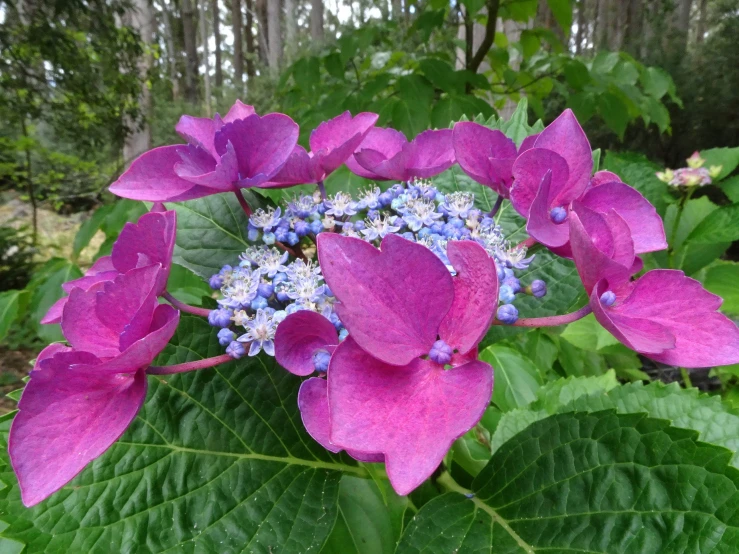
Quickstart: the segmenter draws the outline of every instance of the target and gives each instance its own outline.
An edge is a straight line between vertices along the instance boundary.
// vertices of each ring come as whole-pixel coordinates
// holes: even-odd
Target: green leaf
[[[581,90],[586,85],[591,82],[590,74],[586,66],[581,62],[577,60],[571,60],[564,64],[564,74],[568,84],[577,90]]]
[[[514,141],[519,147],[524,139],[528,136],[534,133],[533,129],[528,125],[528,100],[524,96],[519,102],[516,109],[508,121],[501,122],[500,129],[506,136]]]
[[[171,270],[167,284],[167,291],[179,300],[187,304],[198,306],[201,305],[203,297],[208,297],[212,295],[213,291],[202,277],[197,276],[192,272],[184,267],[177,264],[172,264]]]
[[[469,177],[455,164],[454,166],[431,179],[433,183],[441,192],[445,194],[462,191],[474,193],[475,198],[475,206],[485,212],[490,212],[495,202],[496,195],[491,189],[476,182]]]
[[[342,61],[341,55],[337,52],[333,52],[324,58],[324,65],[328,73],[332,76],[338,79],[344,79],[345,73],[345,65]]]
[[[592,71],[606,75],[611,72],[619,61],[621,56],[616,52],[600,51],[595,57],[592,62]]]
[[[731,242],[739,239],[739,204],[720,207],[707,215],[692,231],[688,237],[687,241],[701,244]]]
[[[593,351],[599,351],[605,348],[619,343],[617,339],[598,323],[594,316],[591,314],[583,318],[567,325],[559,336],[563,339],[566,340],[575,346],[582,349]]]
[[[409,504],[407,497],[398,497],[392,490],[382,492],[376,483],[370,480],[345,475],[341,480],[339,487],[338,506],[339,515],[335,527],[320,554],[392,554],[401,535],[404,523],[403,519]]]
[[[739,263],[733,262],[720,261],[707,268],[703,284],[709,291],[722,297],[724,301],[721,307],[721,311],[734,315],[739,314]]]
[[[0,293],[0,341],[5,338],[10,328],[15,321],[19,314],[22,297],[28,293],[26,291],[12,290]]]
[[[570,0],[547,0],[547,3],[553,14],[555,19],[561,28],[566,34],[569,33],[572,25],[572,8]]]
[[[610,92],[607,92],[602,94],[598,95],[598,106],[599,112],[608,127],[616,133],[622,140],[630,118],[627,107],[620,97]]]
[[[503,445],[472,483],[473,498],[464,498],[465,489],[441,479],[453,491],[430,501],[415,516],[398,547],[397,554],[469,552],[533,553],[538,551],[603,553],[658,552],[733,552],[739,540],[739,524],[735,516],[739,501],[739,471],[727,465],[729,454],[724,448],[699,442],[694,432],[673,428],[664,421],[649,418],[644,414],[617,415],[610,410],[596,413],[572,413],[555,415],[535,423]]]
[[[149,377],[148,399],[127,432],[109,450],[60,491],[31,510],[21,506],[17,483],[8,465],[0,477],[7,487],[0,492],[0,515],[9,526],[1,535],[26,544],[26,552],[105,554],[113,552],[139,553],[180,552],[214,553],[243,552],[265,554],[318,552],[332,529],[336,518],[340,475],[368,476],[368,472],[347,458],[332,455],[307,436],[301,422],[296,399],[300,379],[279,368],[272,358],[259,356],[228,363],[215,368],[171,376]],[[156,361],[160,365],[180,363],[223,353],[213,330],[204,319],[184,315],[172,341]]]
[[[436,88],[449,93],[453,93],[464,94],[464,83],[457,75],[454,68],[447,62],[437,58],[424,58],[419,63],[419,67],[426,77]]]
[[[394,105],[392,113],[392,122],[394,126],[405,134],[410,141],[423,131],[428,129],[430,122],[428,104],[424,105],[416,101],[410,101],[399,99]]]
[[[654,67],[648,67],[640,74],[640,82],[645,93],[657,99],[661,99],[668,91],[670,86],[671,80],[670,76],[661,69]]]
[[[495,344],[486,348],[480,352],[479,358],[493,366],[495,373],[495,385],[493,393],[493,402],[504,412],[513,408],[526,406],[536,398],[536,392],[541,384],[541,378],[536,367],[531,361],[517,351],[505,346]]]
[[[174,261],[206,279],[220,270],[223,265],[236,263],[239,255],[248,247],[247,236],[248,219],[233,194],[218,194],[175,204],[178,217],[178,225],[174,255]],[[257,197],[247,192],[244,196],[252,207],[257,205]]]
[[[450,123],[459,120],[464,114],[462,107],[455,97],[447,96],[438,101],[434,106],[431,113],[431,126],[439,129],[449,127]]]
[[[721,181],[718,185],[724,192],[731,201],[735,203],[739,203],[739,175]]]
[[[567,100],[567,107],[573,110],[579,122],[584,123],[586,122],[594,116],[597,110],[596,97],[592,92],[582,91],[569,96]]]
[[[717,148],[700,151],[700,156],[706,160],[704,167],[709,168],[712,166],[722,166],[722,170],[714,180],[714,182],[722,180],[733,172],[739,164],[739,146],[732,148]]]
[[[73,243],[73,256],[77,257],[84,248],[88,245],[95,234],[100,228],[103,222],[114,209],[114,205],[106,205],[99,208],[93,212],[91,216],[82,223],[75,236]]]
[[[520,38],[520,42],[523,55],[526,60],[538,52],[541,46],[541,42],[537,33],[530,30],[522,30]]]
[[[107,215],[99,227],[105,234],[109,238],[117,237],[125,224],[125,223],[135,221],[147,211],[143,202],[135,201],[127,199],[119,199],[113,204],[113,208]]]
[[[82,273],[76,265],[66,260],[56,258],[49,261],[35,276],[27,288],[32,290],[28,315],[34,323],[36,332],[40,338],[47,342],[54,342],[64,340],[59,325],[43,325],[38,323],[51,306],[65,294],[61,287],[62,283],[82,277]]]

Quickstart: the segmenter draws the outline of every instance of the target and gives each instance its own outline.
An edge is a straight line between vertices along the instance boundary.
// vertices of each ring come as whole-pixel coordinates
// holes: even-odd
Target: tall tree
[[[136,127],[131,120],[127,126],[133,127],[133,131],[125,138],[123,149],[123,157],[125,162],[129,162],[151,148],[151,130],[148,120],[151,113],[152,101],[150,89],[147,85],[147,74],[153,63],[150,46],[153,40],[154,26],[154,15],[148,0],[134,0],[123,17],[123,23],[131,27],[137,31],[144,45],[144,50],[138,62],[138,73],[141,80],[141,86],[139,98],[139,104],[141,108],[142,122]]]
[[[282,51],[282,46],[281,27],[280,23],[281,17],[281,4],[280,0],[269,0],[267,3],[267,10],[268,28],[267,32],[268,40],[268,67],[272,76],[276,77],[279,72],[280,62]]]
[[[198,59],[196,47],[196,32],[194,22],[194,12],[191,0],[181,0],[183,34],[186,56],[185,72],[186,82],[185,93],[187,101],[194,104],[197,103],[198,94],[197,91],[198,63]]]
[[[288,62],[291,62],[297,50],[297,31],[296,8],[295,0],[284,0],[285,18],[285,56]]]
[[[241,0],[232,0],[232,19],[234,42],[234,83],[238,90],[241,90],[243,83],[243,63],[242,26]]]
[[[402,16],[402,0],[391,0],[392,12],[392,19],[396,21],[400,20]]]
[[[324,39],[324,11],[323,0],[311,0],[310,26],[311,38],[315,46],[320,46]]]
[[[179,56],[179,50],[175,48],[175,43],[172,25],[171,10],[170,4],[166,0],[162,0],[162,19],[164,28],[165,40],[167,52],[167,61],[169,76],[172,88],[172,94],[173,100],[178,101],[180,98],[180,81],[177,68]]]
[[[211,106],[211,85],[209,61],[208,32],[207,19],[206,15],[207,11],[207,0],[199,0],[199,22],[201,41],[203,49],[204,75],[204,91],[206,111],[209,117],[212,111]]]
[[[213,29],[215,48],[214,47],[215,55],[215,83],[216,87],[221,87],[223,83],[222,68],[222,57],[220,31],[220,17],[219,0],[211,0],[211,8],[213,20]]]
[[[268,32],[269,22],[267,12],[267,0],[256,0],[256,12],[258,33],[259,49],[259,56],[260,62],[264,65],[268,65],[269,52],[268,38],[269,30]],[[279,0],[272,0],[275,2],[279,4]]]
[[[246,24],[245,28],[246,36],[246,50],[247,54],[246,63],[246,69],[248,77],[251,78],[255,76],[255,56],[256,58],[254,35],[254,9],[253,0],[246,0]]]

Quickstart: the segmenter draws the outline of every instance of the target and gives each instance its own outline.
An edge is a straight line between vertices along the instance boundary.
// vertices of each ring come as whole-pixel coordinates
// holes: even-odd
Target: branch
[[[476,73],[478,69],[491,47],[494,41],[497,22],[497,18],[500,5],[500,0],[487,0],[486,4],[488,17],[485,28],[485,34],[481,43],[477,51],[470,62],[467,66],[468,69]]]

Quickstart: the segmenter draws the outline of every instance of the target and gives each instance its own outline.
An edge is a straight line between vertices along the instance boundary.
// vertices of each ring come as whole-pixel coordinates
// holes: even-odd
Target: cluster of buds
[[[657,172],[656,175],[661,181],[675,187],[688,187],[703,186],[712,184],[712,180],[717,178],[721,173],[722,169],[721,165],[704,168],[705,161],[696,150],[690,157],[686,159],[688,166],[674,170],[668,168],[661,172]]]

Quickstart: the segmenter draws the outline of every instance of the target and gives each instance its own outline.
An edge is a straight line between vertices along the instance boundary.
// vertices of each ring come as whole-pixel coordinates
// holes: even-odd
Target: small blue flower
[[[310,223],[310,231],[314,234],[318,235],[317,234],[323,231],[323,225],[321,221],[322,220],[315,220]]]
[[[349,335],[348,330],[344,328],[339,333],[339,340],[341,341],[345,340],[348,336]]]
[[[216,290],[220,289],[224,285],[224,280],[223,275],[219,274],[215,274],[210,277],[208,283],[211,289]]]
[[[227,328],[222,328],[217,335],[220,346],[228,346],[235,338],[235,333]]]
[[[300,237],[307,236],[310,231],[310,225],[306,222],[302,220],[297,220],[294,224],[294,229],[297,236]]]
[[[281,207],[276,208],[258,209],[249,217],[249,223],[256,228],[265,230],[266,231],[270,231],[280,223]]]
[[[231,318],[233,315],[233,311],[225,308],[218,308],[211,311],[208,316],[208,321],[211,326],[224,328],[229,326],[231,323]]]
[[[614,304],[616,300],[616,296],[614,292],[610,291],[605,291],[600,297],[600,301],[604,306],[609,307]]]
[[[433,345],[429,353],[429,359],[439,364],[443,365],[447,364],[452,360],[453,350],[447,343],[442,340],[437,340]]]
[[[324,202],[327,208],[325,212],[328,215],[338,218],[355,215],[357,212],[357,204],[352,199],[350,195],[344,192],[337,192],[334,196]]]
[[[267,299],[261,296],[257,296],[250,304],[251,309],[255,311],[262,309],[268,308],[268,303]]]
[[[540,298],[545,296],[547,292],[547,288],[546,283],[542,280],[534,280],[530,286],[531,295],[537,298]]]
[[[238,342],[247,342],[251,343],[248,355],[251,357],[255,356],[262,350],[270,356],[274,356],[274,340],[277,324],[265,310],[259,309],[253,319],[250,319],[245,326],[248,332],[238,338]]]
[[[232,341],[226,349],[226,353],[235,359],[239,359],[244,356],[245,352],[244,346],[240,342],[236,341]]]
[[[392,202],[394,196],[391,191],[386,191],[379,194],[378,201],[381,207],[389,207]]]
[[[287,236],[286,243],[287,241],[288,245],[293,246],[297,245],[300,241],[300,239],[298,235],[294,232],[289,232]]]
[[[251,242],[257,242],[259,238],[260,234],[259,230],[251,225],[248,226],[247,239]]]
[[[287,242],[289,233],[288,229],[286,229],[282,227],[278,227],[274,232],[274,234],[276,241],[283,242]]]
[[[550,218],[553,223],[558,224],[564,222],[567,217],[567,210],[563,207],[554,207],[550,212]]]
[[[502,303],[507,304],[512,303],[515,299],[515,293],[509,285],[505,284],[500,287],[499,292],[499,299]]]
[[[274,292],[274,288],[273,284],[267,282],[263,282],[258,285],[257,293],[258,291],[259,296],[266,298],[270,298]]]
[[[276,241],[276,237],[274,233],[270,232],[264,234],[262,238],[263,242],[268,245],[274,245]]]
[[[331,355],[327,350],[320,349],[315,352],[312,357],[313,362],[315,370],[319,372],[326,372],[328,368],[331,357]]]
[[[509,325],[514,324],[518,319],[518,311],[514,305],[510,304],[504,304],[498,308],[497,313],[497,319],[503,323]]]

